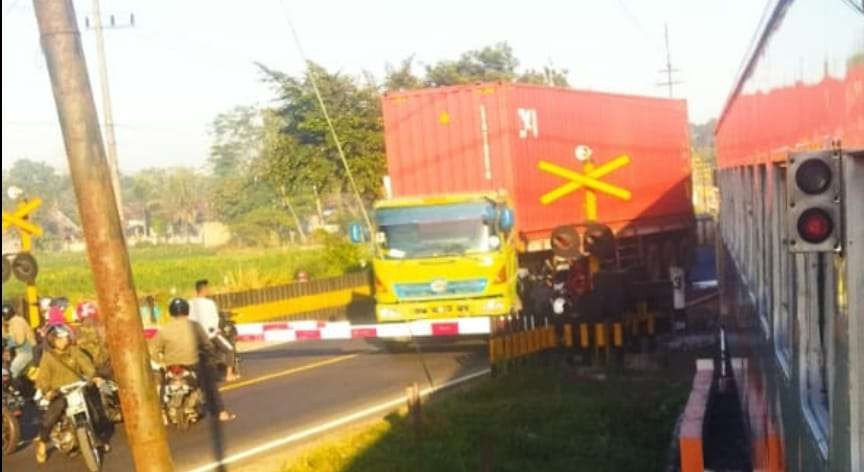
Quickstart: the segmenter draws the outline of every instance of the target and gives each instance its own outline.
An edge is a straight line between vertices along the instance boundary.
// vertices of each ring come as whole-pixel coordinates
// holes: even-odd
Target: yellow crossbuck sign
[[[41,227],[29,221],[28,216],[41,206],[43,200],[35,198],[21,204],[11,213],[4,211],[2,213],[2,229],[4,233],[8,229],[10,225],[18,229],[28,236],[41,236],[43,232]]]
[[[602,177],[630,163],[630,156],[622,155],[596,168],[586,163],[584,174],[560,166],[546,161],[540,161],[537,166],[540,170],[571,181],[541,196],[540,200],[542,204],[547,205],[583,187],[587,187],[592,190],[598,191],[623,200],[630,200],[631,192],[623,188],[598,180]]]

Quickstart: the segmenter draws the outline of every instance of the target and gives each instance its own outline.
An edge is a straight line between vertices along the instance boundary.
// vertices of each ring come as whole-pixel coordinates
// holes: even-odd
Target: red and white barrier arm
[[[374,338],[442,337],[472,335],[486,335],[491,333],[491,321],[489,317],[432,320],[420,320],[402,323],[367,324],[353,325],[347,321],[331,322],[309,321],[299,321],[237,324],[238,341],[290,342],[306,340],[340,340]],[[149,338],[155,335],[159,328],[145,329],[145,335]]]

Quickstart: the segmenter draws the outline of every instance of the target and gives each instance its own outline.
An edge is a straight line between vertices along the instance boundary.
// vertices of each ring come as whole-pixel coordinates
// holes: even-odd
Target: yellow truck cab
[[[377,321],[382,323],[424,319],[490,316],[503,316],[516,312],[520,307],[517,292],[517,257],[513,227],[514,220],[512,207],[505,193],[475,193],[424,197],[406,197],[378,201],[373,209],[373,227],[368,235],[374,247],[373,271]],[[367,235],[359,225],[351,225],[351,237],[356,243],[365,240]]]

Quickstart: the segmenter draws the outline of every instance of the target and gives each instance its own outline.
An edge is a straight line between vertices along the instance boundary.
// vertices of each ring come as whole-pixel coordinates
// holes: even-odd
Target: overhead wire
[[[283,0],[279,0],[286,12],[286,18],[299,54],[308,73],[308,76],[320,108],[327,124],[352,188],[354,194],[371,235],[373,231],[372,222],[366,209],[343,149],[341,143],[319,89],[314,68],[310,64],[302,47],[297,31]],[[413,330],[408,322],[408,333],[430,386],[434,388],[434,381],[419,342],[414,335]]]
[[[308,73],[308,76],[318,103],[330,131],[331,136],[334,141],[336,147],[358,205],[370,234],[373,234],[373,226],[360,193],[355,179],[351,170],[342,145],[320,91],[314,68],[310,67],[310,63],[307,58],[303,49],[296,29],[290,14],[283,0],[280,1],[286,14],[286,18],[299,54]]]
[[[858,13],[864,15],[864,0],[860,5],[851,0],[840,0]]]

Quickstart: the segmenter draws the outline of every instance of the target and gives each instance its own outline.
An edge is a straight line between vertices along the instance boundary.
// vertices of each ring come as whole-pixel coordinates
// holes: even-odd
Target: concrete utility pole
[[[99,304],[104,317],[109,353],[119,386],[125,428],[137,472],[154,472],[173,471],[173,466],[156,390],[151,373],[141,318],[139,314],[127,249],[111,181],[111,171],[105,156],[98,120],[72,1],[68,0],[33,0],[43,51],[46,59],[85,236]]]
[[[668,26],[668,25],[667,23],[664,27],[664,32],[666,52],[666,68],[659,72],[666,74],[666,81],[656,84],[659,86],[664,86],[668,87],[669,94],[669,98],[673,98],[673,86],[682,83],[679,81],[673,81],[672,75],[679,70],[672,68]]]
[[[125,220],[123,212],[123,203],[120,182],[120,177],[114,129],[113,114],[108,78],[108,74],[105,53],[103,29],[101,15],[100,0],[92,0],[92,10],[96,43],[97,60],[99,67],[105,138],[107,160],[111,173],[111,181],[114,192],[116,204],[118,209],[124,234],[125,234]]]

